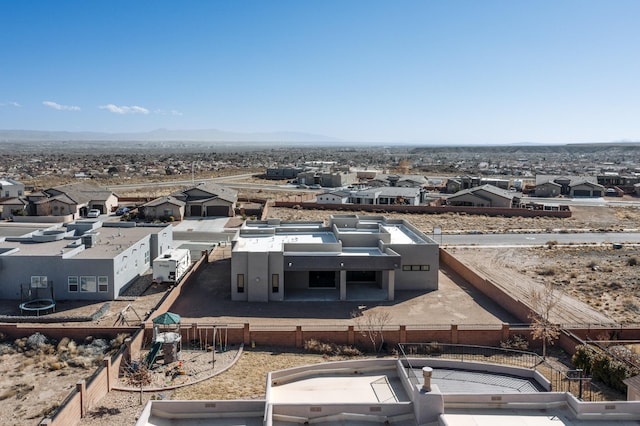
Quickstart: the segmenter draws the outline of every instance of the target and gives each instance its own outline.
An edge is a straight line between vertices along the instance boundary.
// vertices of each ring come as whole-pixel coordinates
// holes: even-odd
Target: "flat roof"
[[[430,242],[422,238],[405,226],[400,224],[391,224],[393,225],[386,224],[381,227],[386,230],[391,236],[390,244],[422,244]]]
[[[78,259],[90,259],[113,258],[127,249],[148,235],[159,232],[162,228],[150,227],[101,227],[90,232],[96,235],[96,240],[93,246],[77,253],[71,258]],[[76,249],[75,247],[67,247],[75,241],[82,239],[78,236],[71,239],[64,239],[55,241],[43,242],[35,242],[30,240],[24,241],[6,241],[0,242],[0,249],[9,249],[18,248],[18,250],[7,255],[8,256],[60,256],[62,252],[66,253]],[[64,232],[64,227],[60,229]]]
[[[391,402],[409,402],[410,400],[393,368],[383,373],[377,371],[357,375],[333,373],[313,376],[276,386],[270,386],[270,403],[309,403],[318,404],[343,403],[347,400],[349,404]]]
[[[43,224],[21,223],[9,222],[11,223],[0,223],[0,239],[4,237],[10,237],[23,236],[31,233],[35,231],[40,230],[51,228],[53,226],[50,224]]]
[[[83,259],[113,258],[129,248],[143,238],[151,234],[160,232],[163,228],[151,227],[133,227],[129,228],[107,227],[102,227],[93,231],[97,236],[95,244],[91,247],[77,254],[74,258]]]
[[[338,242],[335,236],[332,232],[324,231],[313,231],[309,232],[288,232],[272,234],[243,234],[238,236],[237,243],[233,250],[238,251],[283,251],[284,244],[292,243],[305,244],[313,244],[336,243]]]

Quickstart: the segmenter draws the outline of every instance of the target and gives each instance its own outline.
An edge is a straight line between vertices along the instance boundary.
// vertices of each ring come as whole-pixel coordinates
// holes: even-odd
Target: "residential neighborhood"
[[[300,350],[314,337],[366,348],[364,321],[386,321],[368,327],[382,327],[385,341],[380,347],[402,348],[413,341],[441,341],[440,345],[486,345],[496,347],[525,332],[527,347],[537,351],[539,344],[530,328],[523,332],[514,325],[527,322],[536,308],[528,294],[518,294],[522,278],[502,279],[499,266],[494,277],[460,253],[457,245],[442,244],[442,227],[419,225],[426,214],[446,215],[451,222],[462,223],[472,216],[478,217],[466,230],[468,242],[484,233],[480,223],[517,214],[561,230],[566,221],[583,221],[582,205],[636,209],[634,168],[625,168],[616,176],[602,168],[579,173],[525,173],[530,161],[516,160],[523,172],[510,175],[488,174],[483,163],[448,174],[439,166],[430,169],[413,154],[389,155],[386,164],[374,164],[374,156],[326,153],[326,159],[308,160],[310,152],[320,156],[321,150],[306,151],[304,161],[265,165],[268,154],[244,169],[204,174],[204,162],[184,161],[182,174],[166,174],[156,183],[110,175],[105,178],[81,170],[52,185],[37,186],[8,172],[2,179],[0,238],[0,305],[5,310],[3,332],[16,333],[15,324],[45,322],[52,328],[60,317],[85,334],[96,330],[93,321],[140,325],[129,329],[137,337],[126,353],[154,354],[144,340],[168,339],[161,332],[148,330],[144,323],[173,309],[195,323],[176,333],[180,339],[214,344],[213,355],[223,357],[223,350],[214,348],[222,335],[248,351],[269,345]],[[621,329],[629,340],[637,339],[633,330],[584,302],[568,298],[557,315],[580,315],[600,333]],[[394,375],[387,378],[407,384],[395,386],[402,418],[421,419],[447,415],[447,410],[419,411],[425,402],[412,393],[411,376]],[[162,416],[179,417],[182,401],[172,406],[152,402],[141,418],[152,423]],[[242,416],[245,402],[231,400],[223,411],[209,412],[189,408],[194,416]],[[527,383],[535,389],[564,389],[563,397],[553,402],[557,406],[574,403],[571,387],[543,381]],[[572,325],[560,324],[575,339],[558,342],[565,351],[574,351],[583,339]],[[101,395],[90,407],[109,400],[118,392],[94,382],[91,392]],[[437,377],[435,400],[448,401],[449,383]],[[147,292],[163,295],[154,306],[139,307]],[[175,364],[182,351],[165,346],[166,361]],[[600,397],[589,391],[589,402],[580,400],[577,410],[588,410]],[[633,244],[615,243],[622,256],[633,257]],[[91,315],[73,315],[82,306],[100,306]],[[365,414],[356,405],[342,404],[349,416]],[[59,419],[75,407],[70,402],[51,416]],[[633,376],[628,376],[628,400],[636,399]],[[311,397],[323,411],[335,402],[320,403],[320,394]],[[509,372],[525,378],[533,369]],[[465,370],[466,364],[447,364],[447,368]],[[371,372],[390,367],[371,363]],[[208,327],[220,334],[201,337]],[[157,362],[148,364],[155,374],[160,372]],[[112,384],[128,379],[115,374]],[[105,327],[106,333],[116,333],[122,329]],[[344,368],[364,368],[356,361]],[[418,362],[406,356],[400,364]],[[480,257],[484,249],[480,244],[474,251]],[[289,377],[275,370],[274,377]],[[556,245],[539,243],[547,250]],[[292,413],[280,407],[283,417]],[[181,356],[190,354],[186,344]],[[429,368],[440,365],[430,359]],[[302,369],[299,378],[311,374]],[[252,407],[259,412],[267,405]]]

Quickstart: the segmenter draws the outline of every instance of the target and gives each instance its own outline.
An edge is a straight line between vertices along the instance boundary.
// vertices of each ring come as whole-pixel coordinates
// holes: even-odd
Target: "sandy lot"
[[[561,247],[545,247],[512,249],[449,249],[462,261],[524,299],[531,288],[538,288],[547,281],[553,283],[562,295],[562,306],[555,311],[556,321],[563,323],[586,323],[613,322],[628,324],[640,322],[640,306],[638,273],[640,272],[640,247],[624,247],[616,250],[609,246],[569,246]]]

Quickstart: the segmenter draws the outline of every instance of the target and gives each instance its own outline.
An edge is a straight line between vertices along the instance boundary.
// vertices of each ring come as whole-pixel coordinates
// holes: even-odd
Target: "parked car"
[[[98,218],[101,214],[100,210],[96,209],[90,209],[87,214],[87,218]]]
[[[128,207],[120,207],[116,210],[115,214],[118,216],[120,216],[126,214],[130,212],[130,208]]]

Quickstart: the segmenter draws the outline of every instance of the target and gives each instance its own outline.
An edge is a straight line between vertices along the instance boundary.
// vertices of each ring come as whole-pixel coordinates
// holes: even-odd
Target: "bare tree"
[[[144,403],[143,402],[143,392],[144,386],[151,384],[152,380],[152,373],[145,362],[144,358],[140,357],[138,361],[126,365],[124,369],[124,374],[129,384],[135,386],[139,386],[140,390],[140,404]]]
[[[355,312],[351,315],[354,321],[356,329],[361,335],[369,339],[372,345],[373,351],[376,353],[380,352],[384,344],[384,336],[383,332],[384,328],[391,320],[391,315],[385,311],[378,311],[374,312],[368,312],[363,315],[361,312]]]
[[[561,293],[557,289],[552,282],[549,281],[544,283],[544,287],[540,290],[536,289],[531,289],[530,298],[532,311],[529,316],[531,322],[532,338],[542,340],[543,350],[543,359],[546,359],[546,351],[547,345],[553,345],[554,341],[559,337],[559,326],[551,321],[551,317],[561,299]]]

